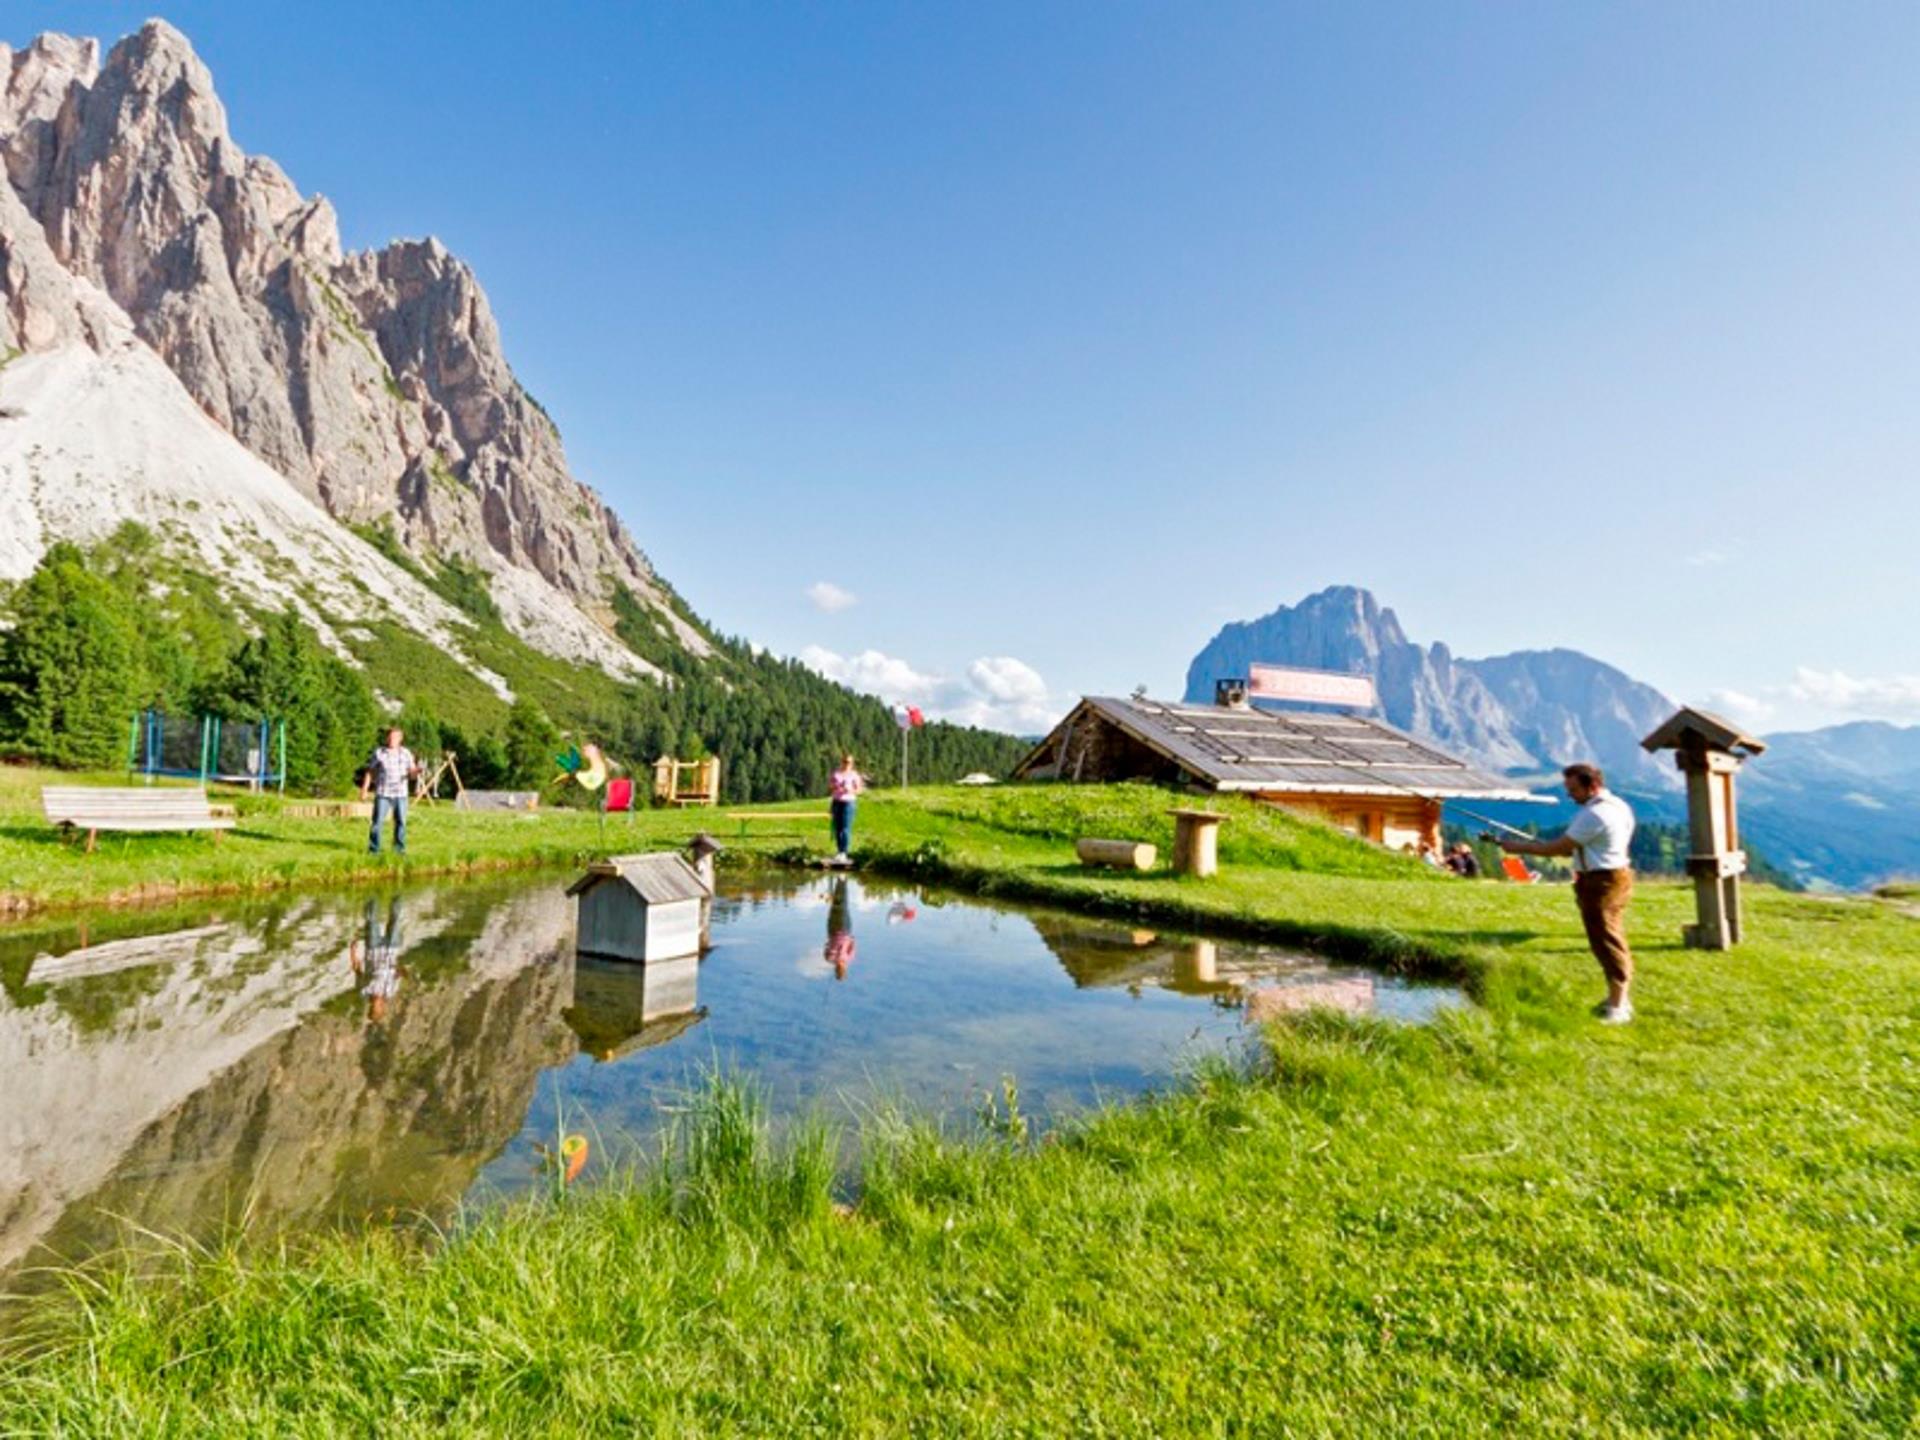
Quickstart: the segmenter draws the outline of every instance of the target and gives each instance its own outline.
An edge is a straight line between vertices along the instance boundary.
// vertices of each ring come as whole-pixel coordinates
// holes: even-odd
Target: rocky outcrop
[[[418,556],[464,559],[496,576],[526,570],[605,627],[616,585],[635,593],[691,651],[705,653],[706,641],[674,612],[643,554],[600,497],[571,477],[556,427],[512,374],[488,301],[471,270],[431,238],[348,256],[328,200],[303,194],[271,159],[247,155],[234,143],[210,74],[179,30],[152,20],[101,58],[95,42],[44,35],[18,53],[0,46],[0,151],[9,183],[0,195],[0,345],[27,352],[82,340],[100,347],[68,280],[101,294],[165,362],[208,416],[338,520],[389,525]],[[608,638],[587,658],[627,674],[644,670]],[[515,580],[521,603],[502,608],[537,645],[547,637]]]
[[[1617,782],[1653,791],[1678,788],[1678,774],[1669,761],[1645,752],[1638,742],[1672,714],[1677,705],[1659,690],[1581,652],[1560,648],[1543,651],[1525,651],[1462,663],[1506,712],[1514,739],[1541,762],[1556,766],[1581,757],[1596,758]]]
[[[1380,606],[1370,591],[1338,585],[1254,621],[1230,623],[1197,655],[1189,669],[1186,696],[1193,701],[1211,699],[1216,677],[1246,675],[1252,663],[1291,665],[1371,676],[1375,681],[1386,720],[1497,772],[1531,767],[1538,762],[1515,737],[1504,709],[1469,670],[1455,663],[1446,646],[1421,647],[1408,639],[1394,611]]]
[[[1671,771],[1639,748],[1638,742],[1675,708],[1660,692],[1591,657],[1569,650],[1518,653],[1484,660],[1457,660],[1445,644],[1422,646],[1408,639],[1395,613],[1362,588],[1336,585],[1256,620],[1229,624],[1197,655],[1188,672],[1187,699],[1210,700],[1215,678],[1245,674],[1252,663],[1294,665],[1370,676],[1375,680],[1382,713],[1388,722],[1493,770],[1519,774],[1553,769],[1577,759],[1597,759],[1620,783],[1667,791],[1676,784]]]

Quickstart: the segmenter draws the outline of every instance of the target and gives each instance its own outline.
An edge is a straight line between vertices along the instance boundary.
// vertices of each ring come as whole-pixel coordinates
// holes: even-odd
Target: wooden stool
[[[1203,878],[1216,874],[1218,869],[1218,828],[1226,817],[1214,812],[1185,809],[1176,809],[1169,812],[1176,820],[1173,856],[1173,868],[1176,874],[1188,874]]]

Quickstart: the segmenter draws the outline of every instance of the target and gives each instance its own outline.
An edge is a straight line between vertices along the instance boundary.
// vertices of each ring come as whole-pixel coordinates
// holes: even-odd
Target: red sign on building
[[[1249,667],[1249,695],[1260,699],[1320,704],[1358,709],[1374,709],[1378,703],[1373,680],[1368,676],[1319,670],[1255,664]]]

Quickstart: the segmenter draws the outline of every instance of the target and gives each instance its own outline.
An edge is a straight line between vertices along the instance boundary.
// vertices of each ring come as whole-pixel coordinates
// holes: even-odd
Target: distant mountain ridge
[[[1677,708],[1676,701],[1613,666],[1571,649],[1525,651],[1478,660],[1460,659],[1443,643],[1421,645],[1409,640],[1397,616],[1364,588],[1335,585],[1252,621],[1228,624],[1197,654],[1187,672],[1186,699],[1211,701],[1216,678],[1244,675],[1253,663],[1296,665],[1373,677],[1382,714],[1388,722],[1496,771],[1527,779],[1543,790],[1557,789],[1557,769],[1576,760],[1598,762],[1618,789],[1635,797],[1648,817],[1674,821],[1684,814],[1680,777],[1669,759],[1642,751],[1639,741]],[[1747,766],[1742,779],[1742,824],[1744,836],[1773,862],[1809,881],[1854,888],[1920,870],[1920,728],[1855,721],[1818,730],[1769,736],[1767,752]]]
[[[1246,674],[1251,663],[1291,664],[1373,677],[1382,715],[1390,723],[1498,772],[1519,775],[1553,771],[1578,759],[1599,762],[1622,787],[1661,793],[1679,788],[1675,773],[1638,747],[1639,740],[1677,707],[1661,692],[1598,660],[1572,650],[1525,651],[1481,660],[1459,659],[1443,642],[1424,646],[1409,640],[1396,614],[1362,587],[1333,586],[1255,620],[1228,624],[1195,656],[1186,676],[1186,699],[1211,700],[1216,678]]]

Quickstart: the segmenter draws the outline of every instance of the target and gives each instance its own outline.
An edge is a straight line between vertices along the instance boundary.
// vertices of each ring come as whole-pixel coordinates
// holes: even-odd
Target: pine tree
[[[556,726],[538,703],[524,697],[515,700],[509,711],[506,724],[505,743],[509,784],[526,788],[540,788],[551,778],[555,770],[554,757],[561,745],[561,736]]]
[[[0,746],[61,767],[106,767],[124,762],[131,723],[140,703],[141,657],[136,616],[120,589],[90,570],[80,549],[62,542],[49,548],[34,572],[6,597],[11,628],[0,633]]]

